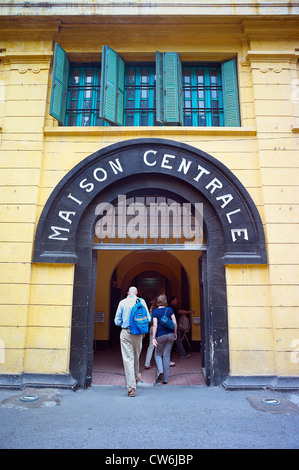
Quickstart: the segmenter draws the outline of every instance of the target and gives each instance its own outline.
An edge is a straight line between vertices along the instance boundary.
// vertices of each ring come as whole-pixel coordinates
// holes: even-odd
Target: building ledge
[[[255,128],[237,127],[188,127],[168,126],[162,127],[158,126],[152,127],[118,127],[114,126],[88,127],[65,127],[53,126],[53,127],[44,127],[44,135],[47,136],[99,136],[118,136],[120,137],[128,135],[136,137],[142,136],[153,137],[151,136],[173,135],[180,136],[187,135],[210,136],[255,136],[257,132]]]
[[[299,390],[299,377],[289,377],[267,376],[228,376],[222,383],[222,384],[226,390],[249,390],[268,389],[276,391],[295,391]]]
[[[77,382],[70,373],[64,374],[53,374],[31,373],[22,373],[20,374],[0,374],[0,389],[23,389],[27,387],[46,388],[51,388],[68,389],[75,390],[77,387]]]
[[[280,1],[276,3],[273,1],[266,2],[253,0],[248,2],[237,0],[233,2],[225,2],[217,0],[200,2],[176,0],[154,1],[112,1],[108,2],[89,0],[74,0],[70,1],[62,0],[53,0],[45,2],[39,2],[36,0],[27,1],[17,0],[13,2],[9,1],[3,1],[0,8],[2,16],[17,15],[32,15],[37,16],[56,15],[61,16],[65,15],[70,16],[93,15],[91,16],[115,15],[115,10],[119,10],[122,15],[138,16],[145,15],[190,15],[215,16],[224,15],[232,16],[241,15],[257,16],[266,15],[276,16],[289,15],[296,15],[297,2],[295,3]]]

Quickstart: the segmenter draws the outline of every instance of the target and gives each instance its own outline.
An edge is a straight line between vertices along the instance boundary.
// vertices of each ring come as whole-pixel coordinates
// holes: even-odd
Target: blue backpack
[[[135,305],[133,306],[131,310],[130,323],[130,333],[134,335],[144,334],[148,333],[149,320],[148,315],[146,308],[141,301],[141,299],[137,298]]]

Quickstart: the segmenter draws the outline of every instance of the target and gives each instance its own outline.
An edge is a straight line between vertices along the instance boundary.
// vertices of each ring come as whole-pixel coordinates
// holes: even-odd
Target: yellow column
[[[7,43],[5,48],[1,49],[0,87],[1,97],[1,124],[2,129],[1,142],[1,163],[0,244],[0,338],[5,350],[5,360],[0,363],[0,373],[20,373],[24,370],[26,331],[30,290],[32,247],[36,220],[42,162],[44,118],[52,44],[29,42]]]
[[[260,185],[262,189],[263,206],[259,207],[264,225],[268,253],[269,291],[269,306],[271,305],[272,339],[272,355],[265,364],[265,372],[273,373],[279,376],[298,376],[298,361],[294,359],[294,351],[298,350],[299,324],[298,304],[299,300],[298,281],[298,262],[299,246],[297,237],[298,229],[299,202],[298,191],[298,149],[296,135],[292,132],[294,124],[294,104],[292,100],[293,85],[298,57],[293,43],[293,51],[289,42],[290,50],[278,50],[264,52],[260,50],[248,52],[247,60],[250,65],[253,83],[254,103],[257,130],[260,173]],[[265,343],[270,342],[270,328],[269,335],[265,337]],[[260,273],[264,269],[259,267]]]

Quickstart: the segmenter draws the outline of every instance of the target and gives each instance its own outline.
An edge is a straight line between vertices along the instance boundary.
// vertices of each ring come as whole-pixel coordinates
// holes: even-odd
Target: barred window
[[[56,43],[55,50],[50,105],[50,114],[63,126],[106,126],[110,125],[127,126],[151,126],[164,125],[201,127],[224,126],[240,127],[237,71],[235,58],[218,64],[182,63],[178,52],[156,52],[156,63],[125,63],[120,55],[107,46],[103,46],[102,64],[69,64],[68,54]]]
[[[221,73],[221,68],[216,66],[209,67],[197,66],[183,66],[183,74],[184,126],[224,126],[222,90]]]

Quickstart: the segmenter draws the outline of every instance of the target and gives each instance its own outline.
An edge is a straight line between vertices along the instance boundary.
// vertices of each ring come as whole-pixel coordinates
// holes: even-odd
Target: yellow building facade
[[[299,10],[294,2],[154,2],[106,2],[86,1],[52,2],[2,2],[0,9],[0,147],[1,154],[0,251],[0,387],[40,386],[85,387],[91,383],[93,346],[108,347],[113,338],[113,284],[117,284],[122,296],[133,282],[148,299],[159,293],[176,296],[194,312],[191,316],[193,347],[203,352],[206,383],[230,388],[271,387],[276,390],[299,388],[299,272],[298,215],[299,43]],[[198,246],[146,239],[135,246],[128,235],[113,242],[102,243],[96,231],[100,203],[116,203],[118,195],[124,195],[135,203],[149,197],[203,204],[203,238]],[[162,83],[163,116],[157,125],[159,91],[150,80],[158,75],[158,58],[165,69],[174,52],[183,70],[183,85],[178,87],[178,101],[184,96],[180,123],[164,116],[167,112],[168,83]],[[109,72],[104,82],[104,56],[116,54],[119,74],[124,66],[125,87],[118,81],[117,99],[124,93],[124,121],[115,123],[101,107],[104,100],[97,95],[93,104],[87,101],[91,91],[110,89]],[[63,120],[56,117],[54,95],[59,87],[58,46],[68,62]],[[230,97],[224,64],[234,63],[234,86],[235,114],[229,116]],[[134,96],[135,109],[130,115],[130,72],[141,81]],[[143,101],[142,70],[146,70],[147,99]],[[142,114],[150,95],[153,101],[149,114]]]

